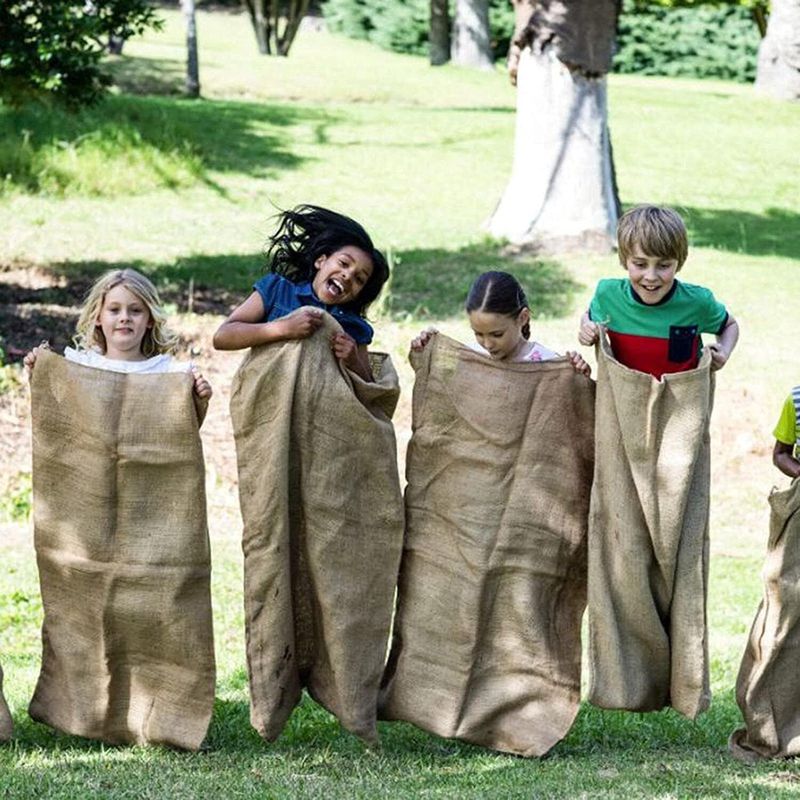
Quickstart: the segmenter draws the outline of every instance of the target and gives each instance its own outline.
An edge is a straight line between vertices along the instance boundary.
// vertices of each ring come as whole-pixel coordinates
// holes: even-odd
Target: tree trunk
[[[510,181],[488,224],[490,232],[513,243],[537,245],[551,251],[587,250],[608,251],[614,246],[619,204],[617,197],[607,118],[606,73],[610,66],[619,5],[615,0],[540,0],[531,8],[528,22],[513,43],[521,49],[517,71],[517,110],[514,157]]]
[[[125,38],[119,35],[111,34],[108,38],[108,42],[107,49],[109,54],[118,56],[122,54],[125,42]]]
[[[800,99],[800,0],[772,0],[771,11],[769,15],[766,35],[762,41],[759,50],[755,88],[759,93],[779,99],[795,100]]]
[[[186,83],[186,95],[193,98],[199,97],[200,91],[195,8],[195,0],[181,0],[181,6],[185,18],[186,28],[187,60]]]
[[[453,63],[463,66],[490,70],[494,68],[494,64],[491,50],[488,8],[488,0],[456,0],[451,49],[451,56]]]
[[[263,55],[270,55],[269,27],[269,17],[265,7],[265,0],[244,0],[251,22],[257,42],[259,53]]]
[[[429,56],[430,64],[436,66],[447,63],[450,59],[450,26],[448,0],[430,0],[429,47]]]

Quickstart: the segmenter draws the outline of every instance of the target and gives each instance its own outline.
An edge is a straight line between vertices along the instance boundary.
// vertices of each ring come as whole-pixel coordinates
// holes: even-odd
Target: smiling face
[[[373,264],[369,255],[358,247],[353,245],[347,245],[328,255],[320,256],[315,262],[316,274],[312,282],[312,287],[318,299],[327,305],[341,305],[353,301],[363,289],[373,272]]]
[[[523,326],[530,320],[530,311],[524,307],[516,316],[512,316],[475,310],[468,313],[468,317],[477,342],[482,347],[487,350],[492,358],[498,360],[512,360],[522,349],[527,347],[528,343],[522,333]]]
[[[632,286],[637,295],[645,304],[654,305],[662,301],[672,289],[679,266],[678,259],[645,255],[639,247],[634,247],[632,251],[626,258],[625,265]]]
[[[146,359],[141,350],[141,343],[147,331],[153,324],[148,308],[140,298],[123,285],[117,285],[106,293],[96,323],[101,329],[106,343],[105,355],[109,358],[126,361],[138,361]]]

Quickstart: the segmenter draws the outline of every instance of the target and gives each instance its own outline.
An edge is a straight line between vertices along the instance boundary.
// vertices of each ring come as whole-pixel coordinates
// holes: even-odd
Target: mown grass
[[[0,545],[0,656],[17,725],[17,740],[0,750],[0,794],[16,797],[514,797],[790,797],[799,794],[800,770],[791,762],[744,768],[725,755],[726,737],[740,721],[732,691],[744,642],[760,594],[759,573],[766,532],[765,495],[780,478],[769,463],[770,435],[783,395],[798,379],[792,292],[800,267],[800,167],[796,160],[800,106],[760,100],[748,86],[619,76],[610,80],[610,120],[623,202],[655,201],[677,205],[686,216],[694,246],[682,278],[710,286],[742,323],[742,342],[730,365],[719,375],[715,414],[710,613],[713,707],[694,724],[670,712],[650,715],[611,713],[584,706],[570,735],[543,761],[524,761],[433,737],[402,724],[381,724],[382,749],[368,752],[309,700],[305,700],[276,744],[265,745],[249,727],[241,604],[241,558],[235,528],[212,529],[214,614],[219,670],[217,701],[206,752],[194,755],[144,748],[112,748],[54,734],[28,720],[25,711],[38,672],[41,611],[30,541],[19,539],[20,525],[3,527],[18,538]],[[260,251],[275,207],[310,201],[342,209],[361,220],[394,260],[393,281],[378,313],[376,345],[389,350],[400,368],[406,404],[412,378],[403,358],[413,331],[430,323],[462,339],[469,334],[459,309],[472,276],[486,268],[503,267],[521,276],[537,314],[533,336],[555,348],[575,347],[576,318],[597,279],[620,269],[614,257],[516,258],[485,238],[481,226],[502,190],[511,162],[515,96],[502,75],[441,68],[318,32],[303,30],[289,59],[258,58],[243,16],[208,12],[199,14],[203,101],[180,99],[183,36],[178,15],[167,11],[166,31],[127,43],[125,57],[110,64],[122,89],[104,105],[71,117],[54,109],[0,110],[1,265],[34,265],[77,286],[111,265],[130,264],[154,276],[173,310],[185,310],[189,284],[225,306],[244,296],[261,266]]]

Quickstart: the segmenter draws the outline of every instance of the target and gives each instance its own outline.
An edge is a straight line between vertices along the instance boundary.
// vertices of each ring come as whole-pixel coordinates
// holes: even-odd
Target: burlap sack
[[[393,642],[381,697],[380,718],[407,721],[434,733],[525,756],[542,756],[567,733],[578,711],[580,695],[581,621],[586,599],[586,531],[592,472],[594,383],[575,372],[564,359],[533,364],[494,362],[439,333],[411,360],[416,372],[413,402],[413,435],[408,449],[406,503],[407,521]]]
[[[215,676],[210,595],[210,564],[206,518],[203,457],[189,374],[124,375],[74,364],[49,352],[40,353],[32,377],[34,534],[44,610],[42,669],[29,710],[32,717],[65,732],[114,743],[161,743],[193,750],[201,745],[212,714]]]
[[[670,705],[691,719],[706,709],[710,701],[706,615],[708,564],[709,462],[709,428],[714,385],[708,349],[695,370],[666,375],[660,380],[617,363],[604,334],[597,349],[596,457],[589,526],[588,602],[590,679],[589,701],[604,708],[650,711]]]
[[[0,666],[0,742],[5,742],[11,739],[13,732],[13,723],[9,708],[3,694],[3,672]]]
[[[760,758],[800,756],[800,684],[798,680],[800,644],[800,498],[800,478],[787,490],[773,492],[769,499],[771,513],[767,560],[763,569],[764,595],[755,617],[740,668],[736,688],[737,702],[743,714],[746,727],[736,731],[731,735],[730,748],[733,755],[743,761],[752,762]]]
[[[342,369],[330,351],[330,334],[341,327],[326,314],[323,326],[312,337],[254,348],[243,362],[232,383],[231,408],[238,460],[240,501],[244,525],[245,610],[252,724],[266,740],[279,736],[304,687],[350,731],[370,742],[375,741],[377,695],[386,653],[403,532],[403,513],[397,469],[394,431],[390,419],[399,395],[397,376],[387,355],[372,358],[375,383],[368,383]]]

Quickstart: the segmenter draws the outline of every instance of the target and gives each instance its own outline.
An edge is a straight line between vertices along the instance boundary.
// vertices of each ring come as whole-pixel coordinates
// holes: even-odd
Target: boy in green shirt
[[[773,464],[782,472],[792,478],[800,477],[800,461],[798,457],[800,453],[800,386],[796,386],[790,393],[786,399],[777,425],[774,431],[774,435],[776,440],[773,452]]]

